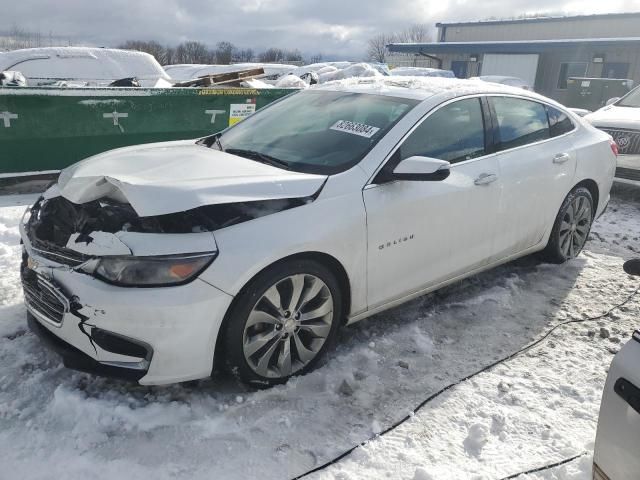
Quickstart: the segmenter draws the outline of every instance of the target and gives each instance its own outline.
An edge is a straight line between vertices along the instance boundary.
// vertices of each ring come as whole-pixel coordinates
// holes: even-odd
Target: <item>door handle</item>
[[[484,173],[480,175],[474,180],[474,185],[487,185],[497,180],[497,174],[492,174]]]
[[[619,378],[614,385],[614,391],[630,406],[638,413],[640,413],[640,390],[635,385],[624,378]]]
[[[566,162],[571,158],[569,154],[567,153],[562,153],[555,155],[553,159],[553,163],[558,164],[562,164]]]

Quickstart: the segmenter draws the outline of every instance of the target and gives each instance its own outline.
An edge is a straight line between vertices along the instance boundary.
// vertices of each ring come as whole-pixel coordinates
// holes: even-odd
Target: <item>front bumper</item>
[[[67,299],[67,305],[57,321],[51,321],[37,304],[26,300],[31,323],[38,334],[63,357],[66,366],[103,375],[132,379],[144,385],[173,383],[208,377],[212,371],[215,345],[219,328],[233,297],[199,279],[185,285],[159,288],[127,288],[110,285],[64,265],[57,264],[34,254],[26,240],[25,245],[26,254],[31,260],[23,268],[42,279],[60,295]]]
[[[640,155],[619,155],[617,158],[617,166],[615,175],[616,179],[621,179],[635,181],[640,181]]]

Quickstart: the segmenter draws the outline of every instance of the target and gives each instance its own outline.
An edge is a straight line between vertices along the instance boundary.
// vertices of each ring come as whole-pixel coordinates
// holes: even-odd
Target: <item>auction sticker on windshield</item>
[[[371,126],[361,123],[344,120],[340,120],[330,127],[331,130],[334,130],[352,134],[368,138],[370,138],[377,133],[380,129],[376,127]]]

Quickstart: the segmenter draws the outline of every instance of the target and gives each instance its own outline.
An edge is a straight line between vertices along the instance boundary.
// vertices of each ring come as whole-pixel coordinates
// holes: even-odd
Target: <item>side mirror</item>
[[[450,164],[448,161],[436,159],[428,157],[418,156],[411,156],[401,161],[393,170],[393,178],[398,180],[419,181],[440,181],[446,179],[450,174]]]
[[[640,276],[640,258],[635,258],[637,259],[632,259],[625,262],[623,266],[624,271],[628,274],[631,275]]]
[[[622,97],[614,97],[610,98],[606,101],[605,106],[608,106],[613,104],[617,102]]]

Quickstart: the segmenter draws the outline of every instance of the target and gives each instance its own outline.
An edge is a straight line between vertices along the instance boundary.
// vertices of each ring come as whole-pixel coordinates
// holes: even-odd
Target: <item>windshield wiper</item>
[[[244,149],[228,148],[230,149],[222,150],[228,153],[236,155],[253,160],[266,164],[287,170],[291,170],[290,164],[287,162],[266,154],[257,151]]]

